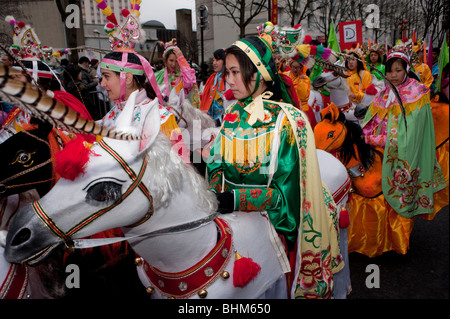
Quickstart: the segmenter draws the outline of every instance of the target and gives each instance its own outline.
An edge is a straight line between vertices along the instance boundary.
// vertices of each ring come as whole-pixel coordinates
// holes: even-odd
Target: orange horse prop
[[[405,254],[409,247],[409,239],[413,226],[414,220],[398,215],[386,201],[382,192],[381,181],[382,162],[383,150],[374,148],[365,143],[360,126],[345,120],[344,116],[332,102],[328,107],[321,111],[322,121],[317,124],[314,130],[315,135],[316,147],[329,152],[338,158],[346,166],[352,181],[352,192],[348,199],[347,208],[349,212],[351,221],[348,231],[349,252],[357,252],[372,257],[379,255],[387,251],[393,250],[400,254]],[[440,210],[443,206],[448,205],[448,187],[435,194],[435,213],[425,219],[433,219],[436,212]],[[446,145],[443,150],[437,149],[438,158],[441,165],[446,161],[444,172],[448,185],[448,126],[447,127],[446,142],[440,144]],[[445,114],[445,107],[440,107],[440,112]],[[448,125],[448,103],[447,105],[447,125]]]

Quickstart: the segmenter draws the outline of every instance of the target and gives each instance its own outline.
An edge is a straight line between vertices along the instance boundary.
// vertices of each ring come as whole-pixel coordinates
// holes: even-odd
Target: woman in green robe
[[[293,258],[299,265],[292,267],[294,279],[291,298],[327,298],[332,296],[333,284],[333,274],[343,268],[342,256],[339,251],[334,203],[332,198],[321,182],[313,133],[306,116],[292,105],[290,97],[280,77],[272,55],[271,38],[262,36],[241,39],[226,50],[226,68],[227,80],[235,97],[238,101],[230,106],[226,111],[220,131],[214,142],[207,163],[207,170],[210,189],[217,194],[220,212],[227,213],[234,211],[245,212],[262,212],[267,214],[275,229],[285,240]]]
[[[429,89],[417,80],[415,75],[411,68],[409,56],[402,52],[393,52],[387,57],[386,71],[387,77],[398,91],[402,101],[403,111],[391,88],[387,87],[377,95],[367,111],[363,124],[363,132],[367,143],[384,149],[384,154],[382,170],[382,187],[385,198],[391,207],[399,214],[407,218],[422,214],[432,214],[434,205],[433,194],[446,187],[446,185],[442,172],[436,158],[434,126],[430,104]]]

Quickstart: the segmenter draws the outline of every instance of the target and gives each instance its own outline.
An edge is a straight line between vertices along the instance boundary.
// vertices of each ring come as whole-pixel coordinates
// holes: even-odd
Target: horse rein
[[[63,240],[66,248],[70,251],[74,249],[89,248],[112,244],[139,237],[154,237],[167,234],[178,233],[188,231],[199,228],[213,221],[218,216],[217,212],[201,219],[174,226],[169,227],[158,230],[135,235],[128,237],[100,238],[92,239],[71,239],[73,235],[119,204],[138,186],[150,202],[149,212],[139,221],[128,226],[123,227],[128,228],[135,227],[147,221],[152,216],[154,211],[153,204],[153,200],[145,185],[141,182],[147,165],[147,159],[144,160],[139,173],[135,174],[134,172],[123,159],[102,140],[97,143],[108,153],[115,158],[125,170],[133,181],[132,185],[127,190],[118,201],[106,208],[98,211],[92,214],[66,232],[61,229],[45,211],[38,201],[31,204],[34,211],[40,219],[55,235]]]
[[[108,207],[101,209],[90,215],[71,228],[66,233],[61,229],[44,210],[39,201],[37,201],[31,204],[33,210],[43,223],[48,227],[50,231],[65,242],[66,247],[71,248],[73,247],[73,241],[71,237],[82,229],[120,204],[138,187],[148,199],[150,204],[149,209],[142,219],[126,227],[135,227],[147,221],[152,216],[154,211],[153,204],[153,199],[147,188],[142,181],[147,165],[147,159],[145,158],[137,175],[124,159],[118,154],[103,140],[100,140],[97,144],[116,160],[129,176],[132,182],[126,191],[122,194],[121,198]]]
[[[27,169],[7,178],[1,181],[0,182],[0,194],[4,193],[7,189],[30,185],[39,184],[47,182],[54,180],[54,177],[51,178],[46,180],[26,183],[24,184],[11,185],[7,186],[3,184],[29,173],[38,169],[48,164],[52,164],[52,160],[50,157],[49,159],[33,167]],[[32,137],[41,142],[46,144],[49,148],[50,146],[48,142],[32,134],[25,130],[22,130],[22,132]]]

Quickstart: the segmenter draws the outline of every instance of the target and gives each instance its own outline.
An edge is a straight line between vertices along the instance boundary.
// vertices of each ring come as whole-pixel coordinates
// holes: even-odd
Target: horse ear
[[[37,124],[38,126],[37,130],[39,131],[39,135],[45,137],[45,138],[49,135],[53,128],[53,125],[50,123],[46,121],[33,117],[31,117],[30,122],[30,124]]]
[[[144,115],[142,128],[141,133],[141,139],[139,148],[139,152],[142,153],[146,152],[151,145],[152,145],[160,131],[161,123],[159,108],[159,104],[157,99],[156,99],[148,106],[146,114]]]
[[[328,114],[330,114],[331,118],[330,120],[332,124],[333,123],[339,118],[339,110],[333,102],[332,101],[329,105],[320,111],[321,119],[326,118],[324,117]]]

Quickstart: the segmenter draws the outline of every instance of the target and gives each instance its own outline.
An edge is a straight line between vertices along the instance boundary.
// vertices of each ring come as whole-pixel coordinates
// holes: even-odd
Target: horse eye
[[[115,202],[121,198],[122,194],[121,185],[110,181],[103,181],[105,182],[100,182],[93,185],[87,190],[86,201],[91,204],[111,204]]]
[[[334,131],[330,131],[327,136],[327,138],[331,138],[334,137]]]
[[[32,159],[32,154],[34,154],[34,152],[32,153],[23,151],[19,151],[15,159],[11,164],[19,163],[25,166],[26,167],[28,167],[32,165],[34,161]]]

